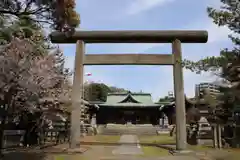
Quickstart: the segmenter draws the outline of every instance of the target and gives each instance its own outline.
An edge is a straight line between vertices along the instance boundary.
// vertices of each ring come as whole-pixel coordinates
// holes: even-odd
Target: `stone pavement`
[[[119,146],[114,150],[111,152],[115,155],[138,155],[143,154],[143,152],[140,145],[139,146],[139,141],[137,136],[135,135],[122,135],[120,138],[119,143],[121,143],[123,144]],[[126,143],[130,143],[131,144],[126,144]]]
[[[174,156],[156,157],[140,157],[137,155],[142,155],[143,153],[141,146],[139,145],[139,141],[137,136],[135,135],[122,135],[120,138],[119,143],[122,144],[112,151],[112,154],[115,156],[107,157],[102,157],[101,160],[199,160],[200,158],[196,156],[183,156],[185,155],[178,156]]]
[[[157,157],[134,157],[124,156],[120,156],[122,157],[110,158],[103,158],[100,160],[202,160],[200,159],[195,157],[183,156],[170,156],[155,158]]]
[[[90,150],[83,154],[86,156],[88,154],[87,159],[97,159],[94,156],[98,155],[98,159],[103,160],[214,160],[216,159],[211,159],[207,157],[204,155],[196,155],[196,153],[194,153],[190,155],[167,156],[161,157],[141,157],[142,154],[144,154],[140,145],[139,146],[139,141],[137,136],[135,135],[122,135],[120,138],[119,143],[122,145],[118,146],[93,146],[92,150],[90,152]]]

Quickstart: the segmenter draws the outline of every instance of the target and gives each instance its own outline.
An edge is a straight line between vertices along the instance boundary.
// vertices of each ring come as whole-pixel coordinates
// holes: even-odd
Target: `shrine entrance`
[[[78,140],[80,136],[80,122],[79,118],[81,114],[80,108],[83,108],[83,104],[81,99],[83,92],[83,85],[84,65],[173,65],[174,90],[176,101],[176,146],[177,150],[185,150],[187,146],[186,137],[186,123],[185,102],[183,80],[181,43],[206,43],[208,39],[208,31],[186,31],[188,30],[180,31],[169,30],[167,31],[76,31],[72,36],[68,37],[65,33],[59,32],[54,32],[50,34],[51,41],[54,43],[76,43],[75,67],[74,74],[72,94],[71,128],[70,148],[74,148],[78,147]],[[85,54],[85,43],[172,43],[172,50],[170,54]]]
[[[134,112],[135,111],[123,111],[123,116],[125,123],[130,123],[128,122],[133,123],[134,122],[135,124],[136,120],[136,116]]]

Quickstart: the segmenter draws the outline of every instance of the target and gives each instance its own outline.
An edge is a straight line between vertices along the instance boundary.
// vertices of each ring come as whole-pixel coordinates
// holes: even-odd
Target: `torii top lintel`
[[[81,40],[85,42],[86,43],[171,43],[175,40],[177,39],[181,41],[183,43],[206,43],[208,39],[208,32],[203,30],[153,30],[149,31],[143,30],[144,31],[139,30],[135,31],[124,31],[126,30],[120,31],[85,31],[81,30],[83,31],[76,31],[72,36],[68,37],[62,32],[51,32],[50,36],[52,43],[76,43],[77,40]]]

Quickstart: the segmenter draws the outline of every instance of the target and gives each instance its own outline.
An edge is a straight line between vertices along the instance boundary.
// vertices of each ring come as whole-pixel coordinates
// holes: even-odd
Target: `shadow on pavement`
[[[46,160],[46,155],[43,153],[26,152],[20,152],[14,151],[12,152],[4,153],[3,158],[2,156],[1,160]]]
[[[176,149],[176,143],[162,143],[158,144],[154,143],[138,143],[139,145],[144,146],[156,147],[167,150],[171,153]],[[128,145],[136,145],[136,143],[120,143],[114,142],[116,143],[112,142],[89,142],[85,141],[80,143],[82,144],[81,145],[97,146],[113,146]],[[213,147],[211,146],[204,146],[210,149],[213,149]]]
[[[97,146],[113,146],[128,145],[136,145],[136,143],[122,143],[106,142],[88,142],[84,141],[86,142],[81,142],[81,145]],[[167,150],[170,152],[172,152],[175,148],[176,144],[174,143],[168,143],[162,144],[164,143],[159,144],[149,143],[138,143],[139,145],[144,146],[156,147]]]

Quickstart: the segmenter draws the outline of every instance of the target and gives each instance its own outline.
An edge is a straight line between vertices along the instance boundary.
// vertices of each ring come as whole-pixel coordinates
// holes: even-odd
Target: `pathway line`
[[[139,143],[138,137],[135,135],[122,135],[120,138],[119,142],[121,145],[116,148],[116,149],[111,152],[116,155],[116,154],[121,155],[136,155],[143,154],[143,152]],[[126,144],[126,143],[130,143],[131,144]]]

